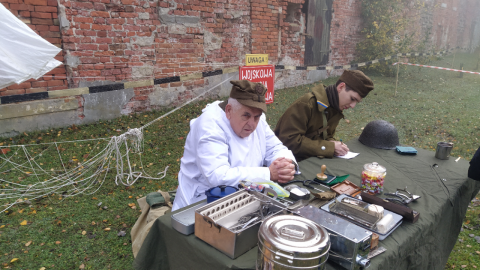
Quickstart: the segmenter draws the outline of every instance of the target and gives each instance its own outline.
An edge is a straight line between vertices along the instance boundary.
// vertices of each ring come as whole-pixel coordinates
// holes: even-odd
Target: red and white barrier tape
[[[437,69],[452,71],[462,72],[464,73],[475,74],[479,74],[480,76],[480,72],[476,72],[461,70],[448,68],[432,66],[424,65],[415,64],[399,62],[395,62],[397,63],[393,63],[392,65],[401,64],[414,66],[425,67]]]

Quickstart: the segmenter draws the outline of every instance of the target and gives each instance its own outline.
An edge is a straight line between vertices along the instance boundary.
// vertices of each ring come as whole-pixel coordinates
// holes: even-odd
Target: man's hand
[[[295,171],[295,166],[292,162],[292,160],[283,157],[279,158],[278,158],[274,161],[273,161],[269,167],[270,173],[270,178],[272,181],[276,181],[280,183],[286,183],[292,180],[293,180]]]
[[[335,146],[334,155],[335,156],[343,156],[347,154],[349,150],[349,149],[346,145],[341,142],[337,141],[334,141]]]

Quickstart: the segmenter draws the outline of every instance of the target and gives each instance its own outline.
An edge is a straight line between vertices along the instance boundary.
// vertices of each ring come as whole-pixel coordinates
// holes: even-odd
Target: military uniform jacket
[[[314,156],[331,158],[334,154],[335,147],[333,143],[335,131],[340,119],[344,118],[342,112],[330,106],[324,85],[318,85],[313,88],[311,93],[306,94],[297,100],[287,109],[278,122],[274,131],[277,136],[293,153],[298,161]],[[327,123],[325,125],[323,114],[325,114]],[[326,133],[326,138],[323,137]]]

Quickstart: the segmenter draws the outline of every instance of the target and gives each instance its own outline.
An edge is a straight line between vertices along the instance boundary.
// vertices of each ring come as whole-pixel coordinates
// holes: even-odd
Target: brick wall
[[[44,38],[63,49],[63,53],[56,58],[65,63],[38,80],[32,80],[0,90],[0,95],[10,95],[98,85],[119,82],[125,82],[184,75],[244,64],[244,55],[248,53],[269,53],[270,64],[291,65],[300,66],[304,64],[305,24],[305,14],[301,12],[306,0],[174,0],[170,1],[116,0],[0,0],[10,10]],[[425,8],[421,11],[406,11],[409,15],[422,25],[422,33],[431,29],[430,45],[439,49],[468,45],[473,31],[472,23],[480,6],[477,0],[424,0]],[[360,15],[360,0],[333,1],[333,14],[331,24],[329,65],[345,65],[355,59],[355,46],[361,39],[362,21]],[[205,79],[194,79],[151,86],[134,87],[135,95],[124,109],[124,113],[153,109],[160,106],[177,105],[197,95],[199,90],[209,86],[209,81]],[[285,71],[278,71],[284,87],[303,84],[307,76],[307,71]],[[160,93],[169,102],[162,102],[153,99],[152,95]],[[334,70],[329,75],[339,75],[342,70]]]
[[[330,47],[331,51],[328,65],[343,65],[350,64],[355,58],[355,48],[357,43],[363,39],[360,33],[362,29],[361,10],[361,0],[350,0],[348,1],[333,1],[332,9],[334,10],[332,18],[331,26]],[[340,71],[332,71],[331,75],[338,75],[342,73],[341,69]]]
[[[56,46],[61,47],[62,43],[57,14],[57,0],[0,0],[3,5],[38,34],[45,39]],[[0,96],[28,94],[68,88],[66,77],[66,72],[65,67],[61,65],[37,80],[32,79],[17,85],[12,85],[6,88],[0,90]],[[55,58],[63,63],[63,52],[60,52]]]

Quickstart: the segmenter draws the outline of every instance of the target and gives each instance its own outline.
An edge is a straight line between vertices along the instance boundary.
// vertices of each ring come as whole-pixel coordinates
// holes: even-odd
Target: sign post
[[[247,80],[253,82],[259,82],[263,84],[267,89],[265,96],[266,104],[270,104],[273,103],[274,97],[274,88],[275,70],[274,65],[268,65],[268,54],[246,54],[246,66],[241,66],[239,69],[239,80]]]

